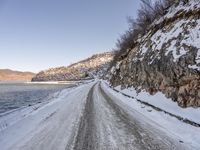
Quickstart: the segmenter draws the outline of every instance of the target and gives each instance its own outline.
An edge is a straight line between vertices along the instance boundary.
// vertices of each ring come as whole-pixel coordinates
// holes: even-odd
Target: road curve
[[[76,88],[67,93],[67,92],[57,100],[54,101],[30,114],[2,132],[0,132],[0,150],[190,150],[185,143],[180,143],[178,139],[169,133],[163,131],[159,125],[128,106],[107,91],[101,87],[101,82],[95,82],[83,85]]]
[[[87,97],[83,114],[81,118],[78,130],[72,150],[182,150],[187,149],[178,141],[170,138],[167,134],[162,132],[155,128],[146,121],[144,123],[136,119],[139,117],[145,117],[140,114],[134,113],[138,116],[135,119],[133,115],[130,115],[128,111],[119,106],[114,100],[110,98],[108,94],[101,88],[100,83],[98,83],[91,88]],[[147,119],[146,117],[141,120]]]

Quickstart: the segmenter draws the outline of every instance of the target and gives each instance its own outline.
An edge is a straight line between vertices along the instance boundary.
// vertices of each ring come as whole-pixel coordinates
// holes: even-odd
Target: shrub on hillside
[[[120,37],[117,41],[116,45],[117,49],[116,54],[114,58],[114,62],[119,60],[125,56],[126,56],[130,49],[135,48],[133,47],[137,44],[136,42],[136,38],[137,40],[139,36],[143,36],[144,34],[148,32],[149,26],[157,19],[164,16],[167,12],[167,11],[170,6],[180,4],[178,3],[182,2],[185,4],[189,2],[189,0],[160,0],[154,1],[154,3],[150,0],[141,0],[141,5],[139,10],[138,8],[138,11],[137,18],[135,19],[128,17],[129,29],[122,35]]]

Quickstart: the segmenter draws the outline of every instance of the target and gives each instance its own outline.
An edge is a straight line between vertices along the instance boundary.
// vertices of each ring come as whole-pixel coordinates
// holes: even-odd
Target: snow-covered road
[[[162,150],[174,150],[195,149],[190,145],[183,143],[174,135],[170,132],[162,130],[162,126],[153,121],[139,112],[131,108],[121,101],[113,98],[114,96],[105,91],[100,82],[93,82],[88,84],[82,85],[69,91],[63,91],[60,97],[54,101],[53,101],[31,113],[22,115],[21,119],[10,125],[8,121],[7,125],[4,129],[0,130],[0,149],[3,150]],[[2,125],[3,119],[0,119]],[[9,117],[5,117],[4,121]]]

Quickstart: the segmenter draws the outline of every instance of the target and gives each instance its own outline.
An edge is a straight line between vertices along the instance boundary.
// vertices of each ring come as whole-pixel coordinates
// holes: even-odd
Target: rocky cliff
[[[149,31],[143,36],[134,41],[135,45],[134,48],[128,49],[125,52],[112,68],[109,77],[110,82],[113,86],[122,85],[123,88],[130,87],[135,87],[138,91],[145,90],[152,94],[160,91],[183,107],[200,107],[200,0],[189,0],[186,4],[181,2],[177,5],[173,5],[168,9],[166,14],[162,18],[158,18],[149,28]]]
[[[26,80],[30,81],[35,74],[31,72],[25,72],[15,71],[8,69],[0,69],[0,80],[3,81],[14,81],[12,80],[17,81],[28,81]]]
[[[67,67],[65,67],[51,68],[51,69],[39,72],[36,76],[32,78],[32,81],[56,81],[77,80],[90,78],[94,78],[94,76],[102,76],[108,68],[109,67],[109,63],[112,61],[114,53],[112,52],[106,52],[108,53],[97,54],[87,59],[81,61],[77,63],[71,65]]]

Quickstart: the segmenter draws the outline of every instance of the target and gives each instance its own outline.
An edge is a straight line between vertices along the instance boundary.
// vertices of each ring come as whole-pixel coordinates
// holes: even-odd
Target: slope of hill
[[[53,68],[43,71],[39,72],[36,76],[32,78],[32,81],[54,81],[77,80],[89,78],[93,78],[95,76],[102,76],[107,69],[109,65],[110,62],[112,61],[114,53],[112,52],[106,52],[108,53],[96,54],[89,58],[73,64],[67,67],[63,67]]]
[[[139,91],[144,90],[152,94],[154,94],[160,91],[168,97],[172,98],[172,100],[177,102],[179,106],[186,107],[192,106],[193,107],[200,107],[200,4],[199,0],[191,0],[183,2],[180,0],[178,5],[173,5],[168,9],[166,14],[162,18],[158,19],[149,27],[149,31],[143,36],[139,37],[137,40],[133,41],[135,43],[134,47],[126,50],[126,53],[121,54],[121,58],[116,61],[115,66],[112,67],[110,75],[108,75],[110,83],[114,86],[120,85],[124,88],[131,87],[135,88]]]
[[[0,80],[3,81],[28,81],[26,80],[30,81],[35,74],[31,72],[25,72],[15,71],[7,69],[0,69]]]

